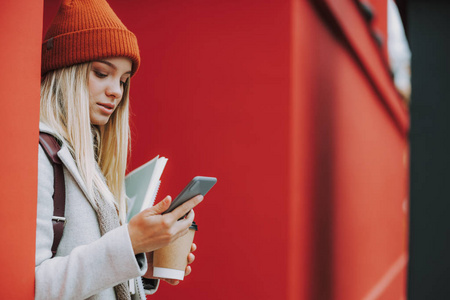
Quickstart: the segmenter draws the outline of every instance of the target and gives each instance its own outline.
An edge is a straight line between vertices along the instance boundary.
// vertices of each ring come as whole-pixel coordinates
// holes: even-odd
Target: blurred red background
[[[319,299],[397,299],[405,297],[407,249],[408,112],[394,88],[385,61],[385,45],[379,47],[371,36],[374,29],[386,35],[386,5],[371,1],[377,16],[376,22],[369,23],[364,18],[355,1],[253,1],[249,0],[233,1],[128,1],[110,0],[110,4],[122,20],[138,37],[143,64],[132,82],[132,151],[130,171],[158,154],[170,158],[163,175],[159,199],[168,194],[175,196],[191,178],[197,175],[218,177],[218,183],[196,210],[196,221],[200,227],[195,240],[199,247],[192,274],[176,288],[162,283],[154,299]],[[60,0],[44,0],[44,30],[48,26],[58,7]],[[38,122],[34,118],[27,127],[34,129]],[[33,275],[31,266],[27,264],[28,278]],[[30,221],[30,242],[34,224]],[[33,82],[40,82],[35,71]],[[30,183],[37,173],[33,168]]]

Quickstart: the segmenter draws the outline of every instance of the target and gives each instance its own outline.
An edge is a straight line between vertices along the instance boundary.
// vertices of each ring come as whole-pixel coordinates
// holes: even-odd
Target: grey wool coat
[[[66,193],[66,205],[65,209],[66,225],[56,255],[52,258],[51,248],[53,241],[53,228],[52,224],[53,208],[53,193],[54,187],[53,168],[43,149],[39,146],[37,213],[36,234],[35,285],[35,299],[103,299],[107,300],[116,299],[113,287],[121,282],[126,282],[134,278],[131,289],[137,290],[132,295],[133,299],[146,299],[140,278],[147,271],[147,262],[144,254],[134,255],[128,231],[126,224],[112,230],[101,237],[94,201],[87,196],[85,184],[82,179],[67,146],[63,144],[58,154],[63,164]],[[54,134],[51,128],[41,123],[40,131]],[[156,289],[148,292],[153,293]]]

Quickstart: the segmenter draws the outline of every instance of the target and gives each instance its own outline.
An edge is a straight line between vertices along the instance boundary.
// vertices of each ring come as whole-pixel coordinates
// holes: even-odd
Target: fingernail
[[[199,195],[198,198],[201,202],[204,198],[204,196],[203,195]]]

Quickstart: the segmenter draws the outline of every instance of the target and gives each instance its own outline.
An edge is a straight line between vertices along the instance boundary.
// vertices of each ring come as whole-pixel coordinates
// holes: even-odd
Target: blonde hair
[[[115,206],[118,211],[119,218],[123,224],[126,219],[126,197],[124,187],[124,183],[130,135],[129,122],[129,81],[124,87],[122,100],[110,118],[107,124],[102,126],[93,126],[90,121],[88,80],[91,67],[91,63],[85,63],[51,71],[45,76],[41,84],[41,95],[40,120],[55,130],[59,138],[66,143],[76,163],[81,176],[85,182],[89,196],[96,201],[106,201]]]

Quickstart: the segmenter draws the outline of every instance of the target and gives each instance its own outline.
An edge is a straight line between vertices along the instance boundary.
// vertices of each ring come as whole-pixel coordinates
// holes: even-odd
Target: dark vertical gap
[[[450,129],[450,55],[450,1],[430,0],[426,1],[410,0],[408,4],[408,29],[412,55],[411,137],[410,212],[410,257],[408,275],[408,299],[448,299],[450,295],[449,273],[450,269]]]
[[[333,288],[334,284],[333,271],[333,226],[334,222],[333,213],[334,208],[333,181],[333,150],[334,146],[333,117],[333,82],[335,74],[332,72],[323,72],[324,68],[318,66],[318,70],[323,70],[317,77],[315,91],[311,101],[314,101],[312,114],[314,114],[314,152],[315,168],[313,176],[314,188],[313,187],[314,194],[311,200],[314,204],[313,218],[312,218],[314,233],[312,240],[314,267],[312,271],[312,299],[316,300],[333,299],[334,292]],[[321,57],[324,61],[329,62],[333,59],[329,57]]]
[[[313,263],[311,273],[311,300],[318,300],[333,299],[334,291],[333,249],[334,201],[333,155],[334,143],[334,102],[333,91],[338,70],[332,67],[334,60],[334,53],[330,52],[326,44],[322,44],[322,38],[317,37],[314,47],[314,60],[316,64],[315,68],[310,75],[314,84],[311,88],[311,94],[312,108],[314,137],[311,141],[314,155],[314,170],[311,175],[313,184],[313,198],[309,200],[313,203],[312,220],[314,232],[311,241],[311,250]],[[342,45],[342,37],[328,22],[323,19],[322,10],[317,9],[318,2],[311,1],[328,32],[341,47]]]

